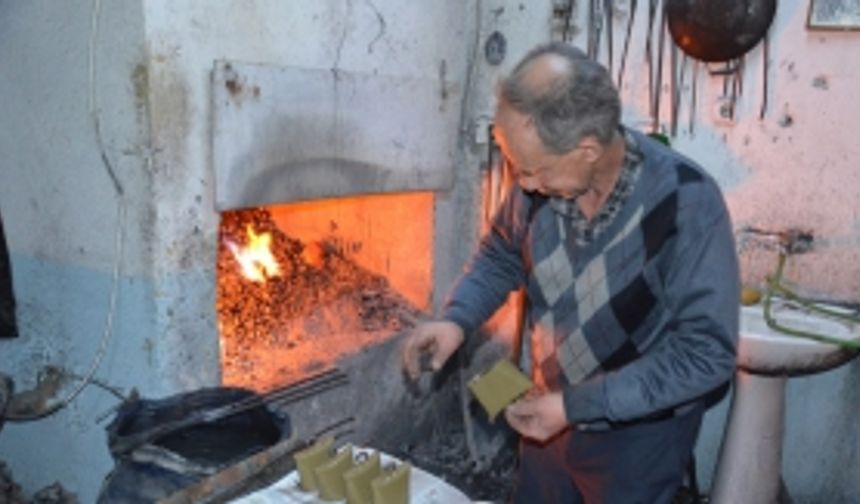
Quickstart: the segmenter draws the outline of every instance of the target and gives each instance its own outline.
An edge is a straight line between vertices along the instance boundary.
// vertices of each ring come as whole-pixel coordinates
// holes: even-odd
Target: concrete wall
[[[85,373],[98,346],[108,306],[119,200],[128,211],[121,225],[125,244],[112,339],[97,377],[118,387],[138,387],[147,396],[157,396],[219,382],[218,342],[214,307],[215,263],[218,216],[214,209],[209,137],[210,119],[210,72],[216,59],[363,71],[435,79],[444,71],[453,82],[466,74],[467,54],[460,49],[473,41],[477,10],[456,0],[407,6],[396,0],[299,2],[268,0],[202,1],[78,1],[4,2],[0,10],[0,64],[3,68],[0,143],[4,156],[0,203],[11,253],[22,338],[2,342],[0,370],[13,375],[21,389],[33,386],[39,366],[56,363],[78,374]],[[101,425],[93,421],[115,402],[91,386],[68,409],[40,422],[6,426],[0,436],[0,454],[29,493],[58,479],[84,502],[94,502],[100,482],[111,466]],[[91,16],[98,4],[99,29],[93,45],[97,61],[94,81],[105,150],[126,192],[120,201],[101,161],[89,112]],[[458,214],[463,198],[437,202],[440,214]],[[459,125],[451,124],[451,135],[458,135]]]
[[[81,375],[87,372],[100,344],[107,317],[113,268],[116,261],[115,244],[118,229],[123,232],[124,251],[111,341],[96,378],[126,390],[133,386],[150,395],[161,389],[153,350],[158,334],[146,227],[152,221],[150,175],[143,154],[146,144],[143,13],[137,0],[101,2],[98,33],[93,34],[91,1],[58,2],[3,2],[0,6],[0,96],[0,150],[3,154],[0,171],[0,207],[9,244],[18,309],[21,338],[0,342],[0,371],[14,376],[18,390],[33,388],[40,367],[51,364]],[[82,502],[93,502],[96,489],[110,466],[103,428],[94,420],[117,402],[109,394],[90,386],[66,410],[38,422],[5,425],[0,436],[0,455],[29,493],[56,480],[78,494]],[[100,156],[90,112],[91,91],[96,95],[105,153],[124,188],[125,219],[118,223],[119,199]],[[97,66],[89,65],[91,54]]]
[[[159,267],[179,264],[172,295],[159,311],[168,319],[169,330],[161,347],[166,368],[183,371],[175,378],[181,388],[218,379],[211,372],[217,369],[217,341],[212,338],[212,306],[209,292],[214,284],[216,215],[212,209],[212,179],[209,171],[210,75],[214,60],[220,59],[315,68],[349,70],[437,79],[442,70],[454,80],[465,74],[466,56],[460,48],[473,37],[474,13],[459,2],[447,1],[407,8],[395,1],[360,2],[335,0],[302,4],[263,0],[229,2],[214,10],[210,1],[181,2],[157,1],[145,2],[146,32],[149,66],[156,200],[161,202],[154,239],[165,256],[155,261]],[[451,124],[453,135],[458,125]]]

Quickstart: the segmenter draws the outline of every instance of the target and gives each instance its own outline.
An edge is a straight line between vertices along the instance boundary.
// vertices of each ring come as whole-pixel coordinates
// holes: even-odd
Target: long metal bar
[[[762,54],[763,54],[762,61],[763,72],[762,75],[762,98],[761,107],[759,113],[759,120],[763,120],[766,114],[768,103],[768,72],[769,50],[769,35],[766,33],[763,41]]]
[[[656,114],[654,107],[654,71],[653,38],[653,27],[656,15],[658,0],[649,0],[648,13],[648,23],[645,44],[645,57],[648,70],[648,100],[652,121]]]
[[[603,10],[604,8],[604,17],[606,25],[607,43],[607,67],[610,77],[613,73],[613,67],[614,51],[613,46],[614,40],[614,33],[613,26],[614,22],[613,15],[614,8],[613,7],[614,0],[604,0]]]
[[[662,86],[663,58],[665,45],[666,17],[664,8],[661,5],[660,12],[660,19],[658,27],[658,43],[657,66],[655,81],[655,87],[653,109],[654,114],[652,128],[652,133],[658,133],[660,129],[660,115]]]
[[[674,138],[677,134],[678,124],[680,112],[681,99],[685,83],[686,71],[688,59],[685,53],[681,58],[680,67],[678,71],[679,74],[676,81],[677,87],[673,91],[673,100],[672,104],[673,108],[672,117],[671,134]]]
[[[670,100],[670,129],[669,127],[670,134],[673,138],[675,137],[677,128],[677,115],[678,109],[676,104],[679,99],[679,94],[678,89],[679,85],[678,78],[678,46],[675,44],[671,44],[670,51],[670,85],[671,89]]]
[[[623,81],[623,75],[625,70],[627,58],[637,6],[637,0],[630,0],[630,5],[629,9],[625,40],[619,65],[619,70],[617,80],[617,85],[619,92],[621,92]]]
[[[698,86],[699,64],[698,60],[693,59],[692,82],[691,99],[689,117],[689,131],[690,137],[694,135],[697,101]]]
[[[210,422],[269,403],[294,402],[344,384],[348,383],[348,377],[341,373],[325,373],[312,381],[306,380],[292,384],[285,388],[280,389],[258,396],[253,396],[219,407],[199,412],[198,421]],[[190,423],[199,423],[190,418]]]

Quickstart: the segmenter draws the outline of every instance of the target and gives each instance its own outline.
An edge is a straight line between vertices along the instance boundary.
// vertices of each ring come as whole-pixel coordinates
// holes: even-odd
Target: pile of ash
[[[469,455],[462,424],[458,422],[447,422],[443,428],[434,433],[427,441],[404,447],[401,452],[394,455],[413,461],[417,465],[441,478],[462,491],[473,501],[508,502],[515,482],[515,471],[517,454],[515,437],[511,436],[502,448],[491,458],[480,463],[474,462]]]

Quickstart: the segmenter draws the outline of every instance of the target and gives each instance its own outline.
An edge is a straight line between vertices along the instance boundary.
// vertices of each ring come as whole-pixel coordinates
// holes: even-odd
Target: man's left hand
[[[545,441],[563,429],[568,426],[562,395],[560,392],[551,392],[543,395],[523,398],[513,403],[506,408],[505,413],[506,418],[511,427],[524,436],[541,441]]]

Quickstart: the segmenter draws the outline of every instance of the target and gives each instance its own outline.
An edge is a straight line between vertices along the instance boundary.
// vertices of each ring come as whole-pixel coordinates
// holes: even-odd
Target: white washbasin
[[[852,359],[860,350],[783,333],[770,328],[765,321],[763,304],[741,307],[740,330],[734,391],[729,416],[710,497],[711,504],[772,504],[780,501],[781,475],[786,383],[791,377],[811,374],[834,368]],[[860,325],[798,310],[780,300],[773,300],[771,314],[781,326],[843,340],[860,340]],[[838,307],[826,306],[832,311],[841,311]]]
[[[857,355],[859,350],[847,348],[834,344],[786,334],[770,328],[764,319],[764,310],[762,304],[751,306],[742,306],[741,311],[737,364],[739,368],[754,374],[783,375],[795,376],[814,373],[830,369],[844,363]],[[779,300],[773,300],[770,313],[782,326],[845,340],[860,340],[860,327],[856,324],[802,311]],[[830,310],[843,310],[838,307],[827,306]]]

